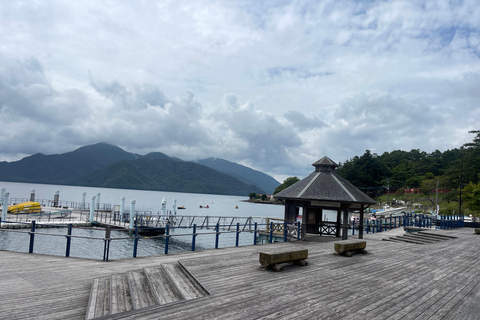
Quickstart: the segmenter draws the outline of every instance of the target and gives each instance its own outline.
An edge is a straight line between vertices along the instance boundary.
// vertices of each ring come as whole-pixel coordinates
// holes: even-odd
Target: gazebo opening
[[[359,210],[360,214],[359,239],[363,238],[363,225],[364,209],[376,202],[371,198],[336,173],[335,171],[338,165],[332,160],[326,156],[312,164],[316,169],[310,175],[291,186],[276,194],[276,198],[284,201],[285,205],[284,219],[288,222],[295,222],[301,207],[302,211],[302,229],[301,237],[304,241],[306,234],[331,235],[348,239],[348,215],[349,211]],[[336,212],[336,220],[325,219],[328,210]]]

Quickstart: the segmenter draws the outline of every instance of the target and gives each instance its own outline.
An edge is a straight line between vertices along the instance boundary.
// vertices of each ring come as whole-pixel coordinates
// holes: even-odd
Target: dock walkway
[[[230,248],[116,260],[107,262],[85,259],[0,251],[0,319],[85,319],[92,279],[138,268],[152,267],[180,260],[211,294],[207,297],[160,306],[154,306],[108,317],[108,319],[401,319],[480,319],[480,237],[470,227],[461,229],[430,231],[457,237],[450,240],[426,244],[382,241],[385,237],[399,234],[400,229],[380,233],[364,235],[369,253],[355,255],[350,258],[334,254],[332,242],[305,241]],[[260,268],[258,252],[281,248],[309,249],[308,266],[304,267],[296,266],[286,267],[283,272],[274,272]]]

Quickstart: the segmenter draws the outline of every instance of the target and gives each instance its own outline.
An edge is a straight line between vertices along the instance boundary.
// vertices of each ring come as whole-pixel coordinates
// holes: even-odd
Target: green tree
[[[284,181],[281,185],[276,188],[274,192],[274,195],[287,188],[297,182],[300,181],[297,177],[290,177],[285,180]]]
[[[434,179],[426,179],[421,182],[421,188],[422,192],[432,204],[435,204],[434,198],[435,194],[436,184],[436,180]]]
[[[249,194],[249,198],[251,199],[255,199],[257,195],[255,192],[253,192]]]
[[[471,210],[477,213],[480,212],[480,182],[476,184],[475,185],[472,181],[463,189],[464,195],[464,204],[466,208]]]

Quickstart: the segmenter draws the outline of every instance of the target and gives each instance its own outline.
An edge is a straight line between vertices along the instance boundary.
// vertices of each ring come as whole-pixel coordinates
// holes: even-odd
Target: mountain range
[[[117,146],[102,142],[92,145],[81,147],[73,151],[61,154],[49,155],[38,153],[13,162],[0,162],[0,181],[84,186],[114,188],[212,194],[239,195],[246,195],[250,193],[271,194],[280,183],[273,178],[259,171],[222,159],[210,158],[193,162],[186,161],[157,152],[141,155],[128,152]]]

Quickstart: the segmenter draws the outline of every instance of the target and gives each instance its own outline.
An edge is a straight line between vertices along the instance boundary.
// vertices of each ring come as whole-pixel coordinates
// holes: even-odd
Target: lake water
[[[283,218],[285,206],[244,202],[248,197],[168,192],[102,188],[82,187],[55,185],[0,182],[0,189],[5,187],[11,198],[24,198],[28,200],[32,191],[35,190],[35,199],[53,200],[55,193],[59,191],[59,201],[67,201],[82,202],[82,194],[86,192],[86,203],[90,202],[92,197],[100,193],[100,203],[108,203],[114,205],[121,205],[121,199],[125,196],[125,209],[129,211],[131,201],[136,200],[135,211],[150,211],[156,213],[160,211],[163,198],[167,200],[167,210],[173,210],[173,200],[177,199],[176,206],[186,206],[184,210],[177,210],[177,215],[262,217]],[[104,241],[79,238],[72,238],[70,256],[103,259]],[[64,236],[35,235],[34,253],[65,255],[66,240]],[[129,239],[111,241],[109,259],[115,259],[132,257],[133,247],[133,235],[123,231],[112,231],[111,238],[127,238]],[[0,231],[0,250],[28,252],[29,237],[27,233]],[[164,238],[140,238],[138,246],[137,256],[164,254],[165,242]],[[192,250],[192,236],[179,236],[170,238],[169,247],[169,252],[176,252]],[[215,235],[199,235],[196,239],[196,250],[215,248]],[[104,238],[105,231],[100,230],[75,229],[72,235]],[[230,234],[221,234],[219,247],[226,247],[235,246],[236,238],[234,233]],[[248,245],[253,244],[253,233],[240,233],[239,245]],[[66,235],[66,230],[62,228],[42,229],[38,228],[36,232],[62,235]],[[179,233],[192,233],[191,229],[173,231]],[[212,232],[212,230],[197,230],[197,233]],[[199,208],[208,205],[208,209]]]

